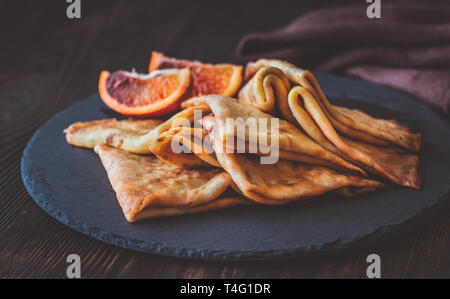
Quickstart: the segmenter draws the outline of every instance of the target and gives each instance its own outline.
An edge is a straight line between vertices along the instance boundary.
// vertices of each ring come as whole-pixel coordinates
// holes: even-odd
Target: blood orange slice
[[[184,60],[168,57],[161,53],[153,51],[149,67],[149,72],[159,69],[176,68],[189,68],[192,74],[192,89],[191,96],[205,95],[210,94],[217,94],[229,96],[234,96],[237,91],[240,87],[242,82],[242,66],[239,66],[231,64],[207,64],[197,61]]]
[[[189,69],[171,69],[154,71],[149,74],[140,74],[120,70],[112,73],[105,71],[101,72],[98,85],[100,96],[104,103],[112,109],[124,115],[138,117],[153,116],[157,116],[171,113],[178,108],[180,101],[184,99],[188,92],[190,85],[191,75]]]

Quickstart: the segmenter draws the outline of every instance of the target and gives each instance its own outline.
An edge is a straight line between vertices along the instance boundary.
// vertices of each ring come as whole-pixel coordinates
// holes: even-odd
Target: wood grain
[[[238,62],[232,54],[240,37],[249,32],[268,30],[285,24],[301,13],[320,5],[315,1],[296,2],[278,1],[276,6],[254,1],[231,1],[218,6],[210,1],[82,1],[82,20],[70,20],[65,17],[66,2],[54,1],[46,5],[33,1],[10,1],[2,3],[0,37],[2,47],[0,61],[0,129],[0,278],[64,278],[67,265],[64,259],[73,252],[82,256],[82,277],[151,278],[338,278],[365,278],[366,256],[375,252],[382,257],[382,277],[439,278],[450,278],[449,242],[450,222],[448,211],[421,229],[398,239],[369,248],[326,257],[289,261],[240,263],[208,262],[169,258],[138,253],[104,244],[71,230],[50,217],[37,207],[24,189],[20,176],[20,159],[26,143],[38,127],[48,118],[72,103],[95,92],[99,72],[104,69],[114,70],[135,68],[139,71],[146,71],[151,49],[159,50],[175,56],[219,62],[223,61]]]

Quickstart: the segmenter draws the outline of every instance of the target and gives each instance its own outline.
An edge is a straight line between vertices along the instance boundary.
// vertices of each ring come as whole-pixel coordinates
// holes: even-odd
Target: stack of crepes
[[[360,111],[332,105],[326,98],[313,74],[283,61],[262,59],[247,65],[245,72],[246,82],[238,93],[237,99],[222,95],[206,95],[193,97],[182,102],[180,111],[167,120],[147,119],[142,120],[131,119],[123,120],[109,119],[73,124],[65,131],[68,143],[77,146],[91,148],[100,156],[118,200],[128,221],[132,222],[151,217],[183,214],[253,203],[279,205],[306,198],[315,197],[329,192],[348,197],[373,191],[385,185],[377,180],[419,189],[421,181],[418,172],[419,159],[416,153],[421,147],[421,135],[412,133],[392,120],[376,119]],[[245,126],[245,135],[226,124],[229,118],[247,120],[251,118],[268,125],[264,130]],[[274,147],[274,135],[279,159],[273,164],[261,164],[261,157],[269,156]],[[242,142],[231,142],[232,146],[245,145],[245,150],[230,147],[229,139]],[[248,153],[256,139],[258,144],[256,151]],[[278,119],[278,127],[273,126],[272,119]],[[174,140],[181,148],[173,148]]]

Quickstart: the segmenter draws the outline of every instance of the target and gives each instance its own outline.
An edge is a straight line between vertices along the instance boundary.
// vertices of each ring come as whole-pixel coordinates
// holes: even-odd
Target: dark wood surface
[[[0,199],[0,277],[13,278],[66,278],[66,257],[73,252],[81,256],[82,277],[205,278],[365,278],[367,254],[379,253],[382,263],[382,277],[388,278],[450,278],[449,239],[450,226],[449,211],[442,211],[442,215],[420,228],[401,237],[360,250],[347,252],[332,256],[273,262],[209,262],[162,257],[139,253],[101,243],[64,226],[46,214],[31,200],[22,183],[20,175],[20,159],[26,143],[38,127],[47,119],[70,104],[95,92],[99,73],[103,69],[113,70],[134,68],[142,72],[146,71],[151,50],[156,49],[175,56],[218,62],[239,62],[234,56],[234,49],[238,41],[245,33],[272,29],[283,25],[298,15],[324,4],[317,1],[279,1],[265,3],[258,1],[242,1],[230,1],[219,5],[210,1],[82,1],[82,20],[68,19],[65,14],[66,1],[51,1],[47,4],[34,1],[1,1],[0,20]]]

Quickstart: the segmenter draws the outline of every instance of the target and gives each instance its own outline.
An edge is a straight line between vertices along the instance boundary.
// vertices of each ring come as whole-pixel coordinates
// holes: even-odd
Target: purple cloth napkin
[[[237,55],[244,59],[271,58],[279,58],[288,60],[302,67],[314,70],[345,73],[406,91],[426,102],[442,109],[444,113],[448,113],[450,100],[450,5],[443,4],[435,5],[428,3],[412,3],[399,2],[390,4],[381,3],[381,19],[369,19],[366,15],[367,4],[321,9],[301,16],[285,27],[268,33],[253,33],[242,38],[237,49]]]

